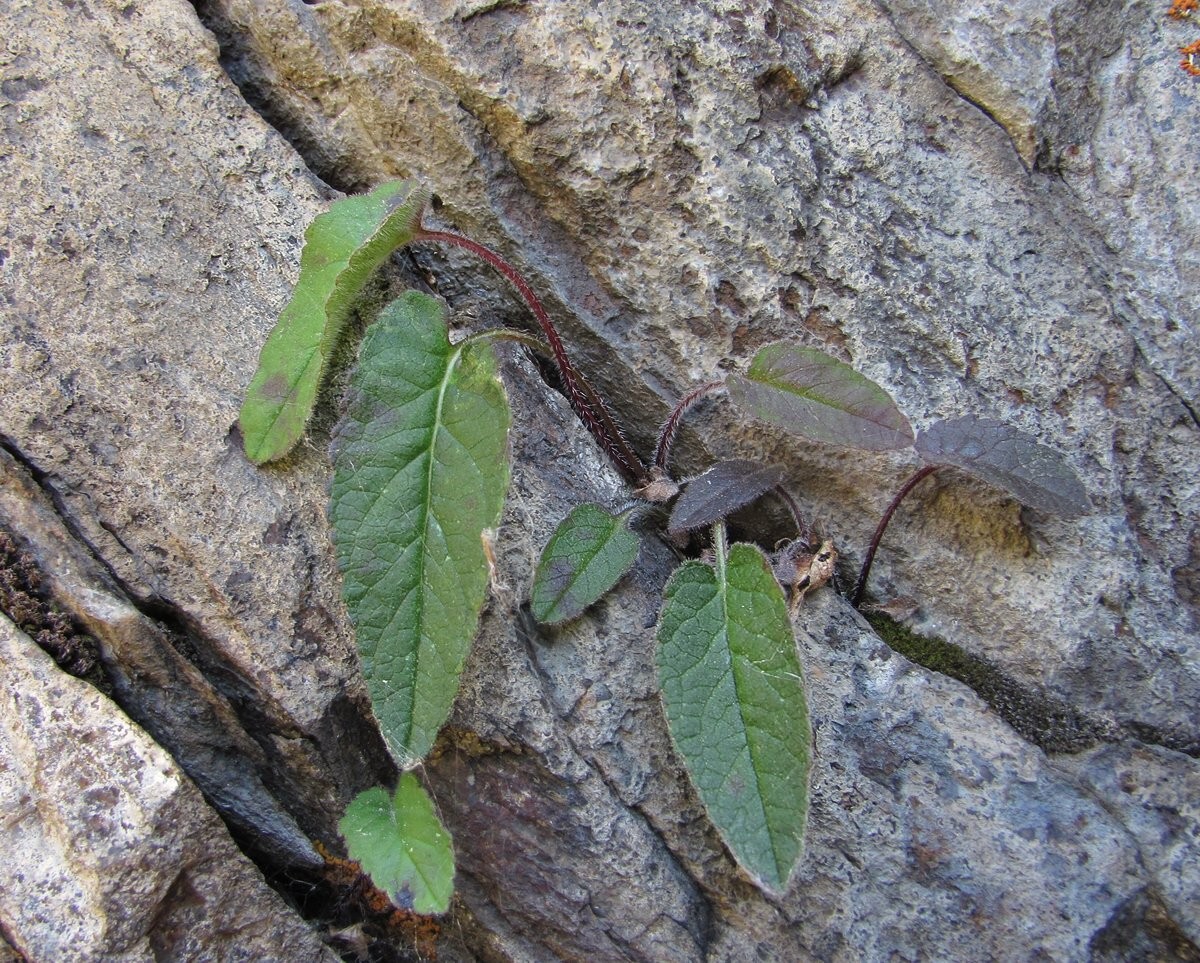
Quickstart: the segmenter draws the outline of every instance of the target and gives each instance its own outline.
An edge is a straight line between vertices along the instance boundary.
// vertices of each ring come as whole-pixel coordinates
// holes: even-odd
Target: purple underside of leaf
[[[921,432],[916,441],[916,449],[929,464],[954,466],[984,481],[1002,488],[1031,508],[1067,517],[1079,517],[1093,510],[1090,500],[1081,482],[1060,453],[1038,443],[1032,436],[999,421],[968,415],[939,422]]]
[[[708,471],[689,482],[676,503],[669,524],[671,534],[679,534],[709,525],[752,502],[782,482],[785,474],[781,468],[746,460],[731,460],[719,463]]]
[[[536,571],[531,600],[534,617],[543,624],[556,624],[576,617],[610,591],[633,565],[639,552],[640,539],[629,527],[629,514],[612,515],[600,506],[586,503],[576,507],[558,527],[544,550]]]
[[[891,450],[910,446],[914,440],[911,426],[884,389],[846,364],[817,350],[783,344],[767,345],[759,351],[745,376],[732,375],[727,382],[733,401],[761,419],[818,442],[875,450]]]

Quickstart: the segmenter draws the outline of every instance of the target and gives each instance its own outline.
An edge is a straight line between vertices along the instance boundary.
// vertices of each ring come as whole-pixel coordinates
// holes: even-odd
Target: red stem
[[[701,399],[725,387],[724,381],[715,381],[704,384],[685,395],[678,403],[661,428],[655,451],[654,465],[667,473],[672,443],[685,413]]]
[[[481,244],[463,235],[417,227],[413,242],[429,241],[446,243],[467,249],[499,271],[512,283],[531,310],[549,344],[554,362],[562,378],[564,391],[572,408],[627,481],[644,485],[649,479],[646,468],[627,442],[604,402],[572,364],[557,331],[534,291],[517,270],[502,257]]]
[[[797,530],[797,537],[807,543],[812,541],[812,532],[803,520],[798,504],[792,496],[781,484],[773,489],[774,493],[789,511]]]
[[[860,606],[875,554],[892,517],[902,501],[921,481],[942,467],[937,465],[925,465],[911,476],[896,494],[882,516],[869,545],[851,601],[855,607]]]

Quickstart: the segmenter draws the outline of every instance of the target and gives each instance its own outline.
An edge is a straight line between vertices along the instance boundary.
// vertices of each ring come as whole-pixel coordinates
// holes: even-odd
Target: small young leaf
[[[640,539],[629,527],[629,512],[615,517],[594,504],[580,504],[562,521],[545,547],[538,565],[532,592],[531,607],[534,616],[540,623],[553,624],[575,618],[609,591],[632,566],[638,555]]]
[[[671,733],[712,821],[740,865],[761,885],[777,894],[784,891],[802,848],[808,801],[810,730],[800,666],[784,597],[765,557],[756,547],[739,543],[726,553],[722,532],[716,540],[716,566],[694,561],[683,563],[668,583],[658,630],[661,687]]]
[[[372,704],[386,741],[403,768],[425,755],[449,713],[487,589],[489,572],[483,534],[499,522],[510,473],[507,440],[510,412],[488,345],[452,346],[439,302],[411,291],[386,308],[364,338],[358,367],[352,376],[347,410],[336,431],[330,513],[343,580],[343,595],[355,629]]]
[[[411,240],[428,193],[407,181],[383,184],[370,194],[343,198],[314,220],[305,233],[299,279],[289,301],[263,347],[256,372],[248,388],[239,419],[246,454],[256,465],[278,459],[292,449],[303,433],[313,409],[326,366],[349,315],[353,300],[375,268],[394,250]]]
[[[731,399],[756,417],[818,442],[874,450],[887,450],[908,447],[914,442],[911,426],[884,389],[849,366],[817,350],[778,343],[760,348],[745,376],[731,375],[727,382]]]
[[[398,908],[425,915],[440,914],[447,911],[452,893],[455,870],[451,837],[436,815],[432,802],[413,773],[402,773],[395,795],[391,798],[383,787],[375,787],[360,794],[351,802],[337,828],[346,842],[350,858],[358,862],[377,888],[386,893]]]
[[[996,420],[968,415],[939,422],[920,433],[916,442],[916,449],[928,463],[939,465],[950,465],[961,469],[984,481],[1005,489],[1026,505],[1042,511],[1067,517],[1077,517],[1090,513],[1092,505],[1082,483],[1060,454],[1040,444],[1027,434]]]
[[[782,482],[785,474],[781,468],[746,460],[731,460],[721,462],[688,483],[673,509],[668,528],[671,534],[679,534],[713,524],[753,501]]]

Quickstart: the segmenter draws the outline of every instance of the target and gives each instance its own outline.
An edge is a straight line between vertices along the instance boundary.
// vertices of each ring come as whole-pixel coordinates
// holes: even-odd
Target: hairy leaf
[[[661,686],[671,733],[712,821],[740,865],[760,884],[775,893],[783,892],[801,851],[808,801],[810,729],[801,672],[785,599],[765,557],[756,547],[739,543],[726,553],[723,534],[716,539],[716,566],[694,561],[683,563],[668,583],[658,630]]]
[[[629,512],[615,517],[597,505],[583,504],[578,506],[561,522],[544,549],[537,568],[532,592],[531,607],[534,616],[539,622],[550,624],[562,622],[576,617],[610,590],[633,565],[638,555],[640,539],[629,527]]]
[[[257,465],[277,459],[289,452],[301,437],[313,409],[326,366],[340,336],[354,299],[372,272],[393,251],[411,240],[428,193],[409,182],[386,182],[370,194],[344,198],[313,220],[305,234],[298,282],[289,301],[263,347],[256,372],[248,388],[239,421],[247,456]]]
[[[413,773],[403,773],[393,797],[380,786],[359,794],[350,804],[338,828],[347,845],[350,858],[358,862],[377,888],[386,893],[397,907],[420,914],[439,914],[447,911],[452,893],[455,870],[451,837],[436,815],[432,802]]]
[[[1068,517],[1076,517],[1090,513],[1092,505],[1082,483],[1060,454],[1040,444],[1029,435],[999,421],[969,415],[936,423],[919,434],[915,446],[924,459],[931,464],[954,466],[1009,492],[1024,504],[1043,511]]]
[[[874,450],[887,450],[908,447],[914,442],[911,426],[884,389],[849,366],[817,350],[778,343],[760,349],[745,376],[731,375],[727,381],[731,400],[758,418],[818,442]]]
[[[386,740],[403,768],[425,755],[449,713],[487,589],[489,572],[483,538],[499,521],[509,477],[507,438],[510,414],[489,346],[451,346],[439,302],[411,291],[385,309],[365,337],[352,379],[347,410],[336,432],[330,514],[343,578],[343,596],[354,624],[372,704]]]
[[[675,504],[668,526],[670,533],[679,534],[713,524],[753,501],[782,482],[785,474],[781,468],[747,460],[728,460],[717,464],[703,474],[690,481]]]

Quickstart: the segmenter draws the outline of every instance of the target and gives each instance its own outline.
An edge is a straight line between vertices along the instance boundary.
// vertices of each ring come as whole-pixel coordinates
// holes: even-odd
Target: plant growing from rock
[[[724,460],[690,481],[670,477],[670,450],[682,418],[702,398],[722,394],[752,416],[818,442],[881,451],[915,447],[926,463],[892,501],[870,545],[854,596],[861,599],[874,553],[898,502],[928,474],[952,465],[1002,487],[1035,508],[1072,515],[1089,508],[1082,485],[1058,455],[1000,423],[969,417],[940,422],[918,435],[882,387],[821,351],[778,343],[760,349],[744,372],[688,392],[665,422],[649,467],[627,443],[607,405],[574,365],[536,294],[509,263],[469,238],[424,227],[421,217],[428,194],[407,181],[334,203],[306,232],[299,282],[263,350],[239,419],[247,456],[260,465],[284,457],[301,438],[356,295],[374,269],[401,245],[436,242],[466,248],[503,272],[530,306],[545,340],[508,329],[482,331],[452,343],[442,305],[426,295],[410,291],[385,308],[366,332],[334,438],[330,515],[343,582],[342,593],[353,624],[375,716],[402,774],[396,790],[372,789],[354,799],[339,826],[351,855],[399,905],[426,914],[448,907],[454,870],[450,839],[412,770],[427,754],[450,712],[488,588],[491,531],[499,524],[509,478],[509,409],[491,346],[495,340],[514,340],[553,359],[570,405],[631,488],[632,506],[617,512],[590,503],[575,507],[549,538],[534,576],[530,610],[545,625],[573,620],[617,585],[639,556],[638,504],[669,506],[668,534],[708,545],[700,558],[684,561],[668,581],[657,629],[659,677],[670,733],[710,817],[739,865],[764,890],[783,892],[801,853],[807,810],[811,739],[803,680],[790,619],[804,594],[829,580],[837,554],[830,543],[811,545],[780,468],[751,461]],[[728,544],[725,517],[771,492],[789,507],[801,534],[770,556],[753,544]]]

